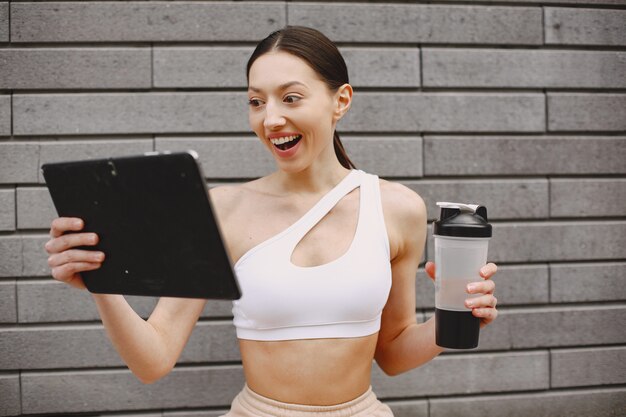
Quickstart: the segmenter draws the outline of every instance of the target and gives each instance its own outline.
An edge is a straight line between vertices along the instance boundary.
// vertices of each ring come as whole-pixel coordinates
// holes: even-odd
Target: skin
[[[303,60],[284,52],[272,52],[259,57],[252,66],[249,77],[250,123],[252,129],[276,160],[277,172],[244,184],[214,187],[210,193],[233,265],[247,251],[290,226],[349,172],[337,160],[332,144],[334,127],[350,108],[353,91],[348,83],[333,92]],[[426,208],[421,197],[405,186],[380,179],[380,187],[384,218],[390,245],[392,273],[392,288],[382,315],[380,332],[365,337],[279,341],[239,340],[246,381],[251,389],[259,394],[285,402],[316,405],[329,405],[348,401],[360,395],[369,387],[372,361],[374,357],[384,373],[395,375],[425,364],[444,350],[435,345],[434,318],[418,324],[415,317],[415,276],[426,239]],[[174,366],[205,304],[204,300],[162,298],[147,321],[139,318],[120,295],[92,294],[108,334],[124,361],[140,380],[148,384],[166,375]],[[341,256],[349,248],[356,225],[359,192],[358,188],[344,197],[299,243],[291,258],[296,265],[311,266],[327,263]],[[91,233],[79,233],[84,225],[79,219],[59,218],[51,222],[51,239],[46,245],[53,277],[75,287],[84,288],[79,272],[98,268],[106,256],[101,252],[72,249],[77,246],[97,244],[97,236]],[[469,284],[467,294],[484,294],[471,300],[472,314],[480,318],[482,329],[497,317],[495,286],[491,278],[498,268],[490,262],[481,269],[482,281]],[[269,138],[284,132],[302,134],[300,148],[292,158],[286,159],[279,156]],[[435,265],[428,261],[424,269],[434,281]]]

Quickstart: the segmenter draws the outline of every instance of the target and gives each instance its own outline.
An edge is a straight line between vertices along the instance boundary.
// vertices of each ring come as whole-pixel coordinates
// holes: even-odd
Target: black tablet
[[[105,260],[100,269],[81,273],[87,289],[95,293],[221,299],[239,299],[241,293],[217,223],[202,172],[195,151],[184,152],[150,152],[145,155],[44,164],[42,170],[46,183],[59,216],[83,218],[85,224],[84,231],[98,233],[100,240],[97,246],[83,248],[105,252]]]

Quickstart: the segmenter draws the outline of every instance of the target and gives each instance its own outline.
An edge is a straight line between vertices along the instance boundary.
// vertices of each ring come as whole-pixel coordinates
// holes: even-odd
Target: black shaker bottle
[[[442,347],[457,349],[471,349],[478,346],[480,319],[472,315],[471,309],[465,307],[465,299],[477,297],[483,294],[467,294],[466,289],[467,283],[484,280],[479,274],[480,268],[486,264],[488,247],[488,242],[492,235],[492,226],[488,223],[486,207],[472,204],[438,202],[437,206],[441,207],[440,219],[434,222],[435,254],[436,274],[435,280],[436,302],[435,318],[436,322],[436,344]]]

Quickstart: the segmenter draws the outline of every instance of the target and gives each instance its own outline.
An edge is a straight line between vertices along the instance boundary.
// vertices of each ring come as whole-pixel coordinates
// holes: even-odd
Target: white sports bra
[[[382,210],[378,177],[359,170],[352,170],[331,190],[325,195],[302,217],[286,229],[249,250],[237,262],[234,267],[242,292],[242,298],[233,302],[234,323],[238,338],[265,341],[324,338],[360,337],[376,333],[380,328],[380,318],[391,288],[391,272],[389,243]],[[361,185],[359,215],[355,235],[347,252],[331,262],[317,266],[307,267],[297,266],[291,262],[291,256],[299,241],[348,193]]]

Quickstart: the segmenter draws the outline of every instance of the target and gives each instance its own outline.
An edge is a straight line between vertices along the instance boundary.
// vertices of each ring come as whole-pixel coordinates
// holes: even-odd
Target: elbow
[[[396,376],[408,370],[400,367],[398,361],[388,355],[384,355],[381,351],[374,357],[377,363],[379,368],[388,376]]]
[[[174,366],[150,366],[143,369],[131,369],[131,371],[140,382],[144,384],[152,384],[158,381],[170,373]]]
[[[378,365],[380,369],[384,372],[385,375],[390,376],[396,376],[406,371],[392,364],[381,362],[377,360]]]

